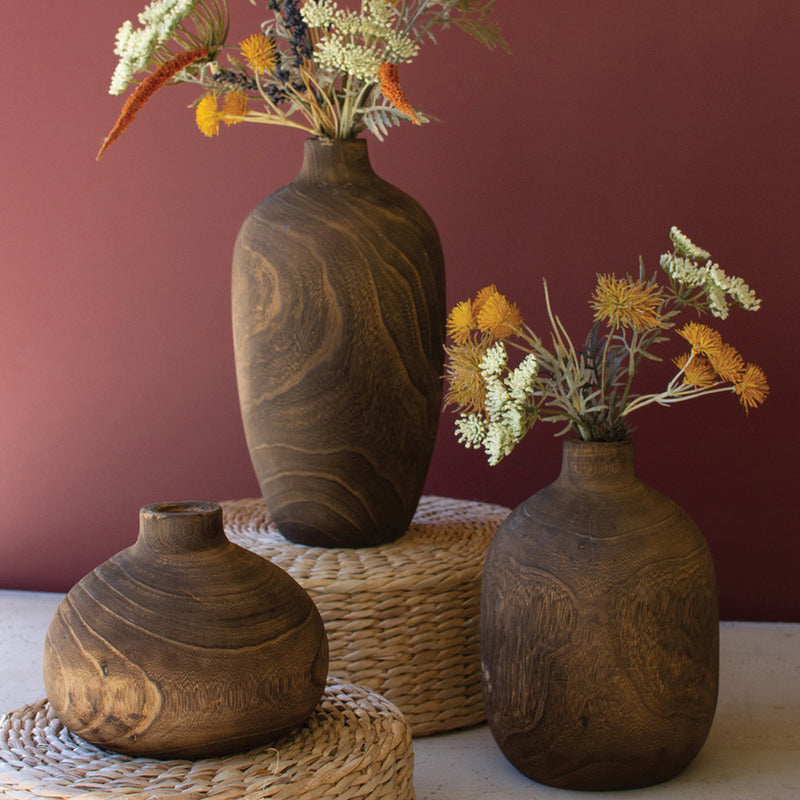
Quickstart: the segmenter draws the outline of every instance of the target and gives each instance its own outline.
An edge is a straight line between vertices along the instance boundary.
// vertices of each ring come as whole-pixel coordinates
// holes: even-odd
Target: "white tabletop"
[[[800,624],[722,623],[720,693],[716,716],[708,740],[698,757],[680,777],[659,786],[621,793],[581,793],[549,788],[530,781],[515,770],[503,757],[485,726],[415,740],[415,787],[418,800],[567,800],[593,798],[685,800],[800,800]],[[47,626],[63,594],[0,591],[0,714],[44,697],[41,663],[42,644]]]

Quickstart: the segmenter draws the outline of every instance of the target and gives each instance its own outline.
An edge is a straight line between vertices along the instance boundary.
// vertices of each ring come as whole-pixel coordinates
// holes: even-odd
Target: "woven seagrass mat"
[[[194,761],[133,758],[105,751],[83,741],[62,725],[45,700],[0,717],[0,796],[5,800],[113,800],[286,800],[300,797],[310,800],[413,800],[413,749],[409,725],[395,707],[378,694],[362,687],[330,680],[319,706],[301,728],[270,746],[235,755]]]
[[[434,496],[423,496],[408,532],[391,544],[357,549],[308,547],[291,543],[277,531],[261,498],[222,502],[224,527],[230,540],[261,555],[287,571],[309,592],[324,620],[330,647],[330,674],[377,691],[402,710],[416,737],[479,724],[485,720],[481,691],[479,623],[481,576],[486,553],[494,532],[511,510],[501,506]]]

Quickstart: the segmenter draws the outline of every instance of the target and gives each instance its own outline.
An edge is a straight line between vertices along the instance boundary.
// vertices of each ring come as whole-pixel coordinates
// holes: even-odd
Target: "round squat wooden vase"
[[[135,756],[193,758],[243,751],[266,743],[304,722],[322,697],[327,676],[328,648],[322,620],[310,597],[291,576],[270,562],[227,540],[223,530],[221,507],[208,503],[175,503],[144,506],[140,513],[140,529],[137,542],[95,569],[70,590],[51,621],[44,647],[44,680],[49,701],[66,728],[97,746]]]
[[[366,140],[306,140],[302,169],[296,179],[261,202],[244,222],[236,242],[233,260],[232,297],[235,356],[241,410],[250,454],[267,507],[280,532],[291,541],[312,546],[341,547],[373,546],[395,540],[407,530],[419,500],[432,454],[440,412],[444,353],[445,281],[442,247],[433,222],[417,202],[376,175],[369,162]]]
[[[564,445],[562,471],[556,481],[520,505],[500,527],[488,551],[483,578],[481,608],[481,650],[484,699],[490,728],[505,757],[530,779],[562,788],[611,791],[645,786],[665,781],[681,772],[700,751],[713,721],[718,689],[718,604],[713,564],[701,532],[678,506],[640,481],[635,473],[632,446],[628,443],[590,443],[568,440]]]

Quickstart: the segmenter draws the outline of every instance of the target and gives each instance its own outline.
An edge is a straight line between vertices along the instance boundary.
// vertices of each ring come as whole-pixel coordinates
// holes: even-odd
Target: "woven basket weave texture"
[[[0,796],[5,800],[115,800],[286,800],[300,797],[311,800],[413,800],[413,751],[410,727],[398,710],[378,694],[366,688],[330,680],[320,704],[304,726],[270,746],[226,757],[193,761],[134,758],[104,751],[81,740],[62,725],[45,700],[0,717]]]
[[[481,575],[486,552],[494,533],[511,510],[501,506],[429,495],[423,496],[408,532],[391,544],[357,549],[309,547],[288,542],[276,529],[261,498],[222,502],[223,520],[228,539],[267,558],[290,573],[311,595],[325,623],[330,649],[329,672],[339,678],[377,691],[400,709],[409,722],[416,737],[475,725],[485,721],[481,690],[479,620]]]

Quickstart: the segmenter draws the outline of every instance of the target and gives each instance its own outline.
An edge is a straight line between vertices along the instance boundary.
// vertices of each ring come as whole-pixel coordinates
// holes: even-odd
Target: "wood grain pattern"
[[[137,542],[94,570],[69,591],[49,626],[44,649],[44,678],[49,701],[64,724],[77,735],[104,748],[139,756],[191,758],[237,752],[268,742],[299,725],[310,715],[324,692],[328,660],[327,642],[321,617],[306,592],[288,574],[270,562],[228,541],[223,532],[221,508],[215,504],[186,503],[145,506],[140,513],[141,527]]]
[[[637,480],[631,445],[574,442],[565,442],[563,470],[557,481],[520,505],[500,527],[490,547],[484,571],[481,616],[481,642],[484,697],[490,729],[506,757],[529,778],[558,787],[585,790],[617,790],[654,784],[675,776],[696,756],[706,739],[716,707],[718,680],[718,609],[713,565],[701,532],[674,503]]]
[[[270,514],[283,535],[295,542],[317,546],[360,547],[392,541],[407,530],[419,499],[432,453],[440,413],[445,311],[444,265],[440,242],[433,223],[418,203],[373,173],[364,140],[336,141],[307,140],[302,171],[293,182],[264,200],[245,221],[234,248],[232,289],[235,353],[241,410],[252,461]]]

